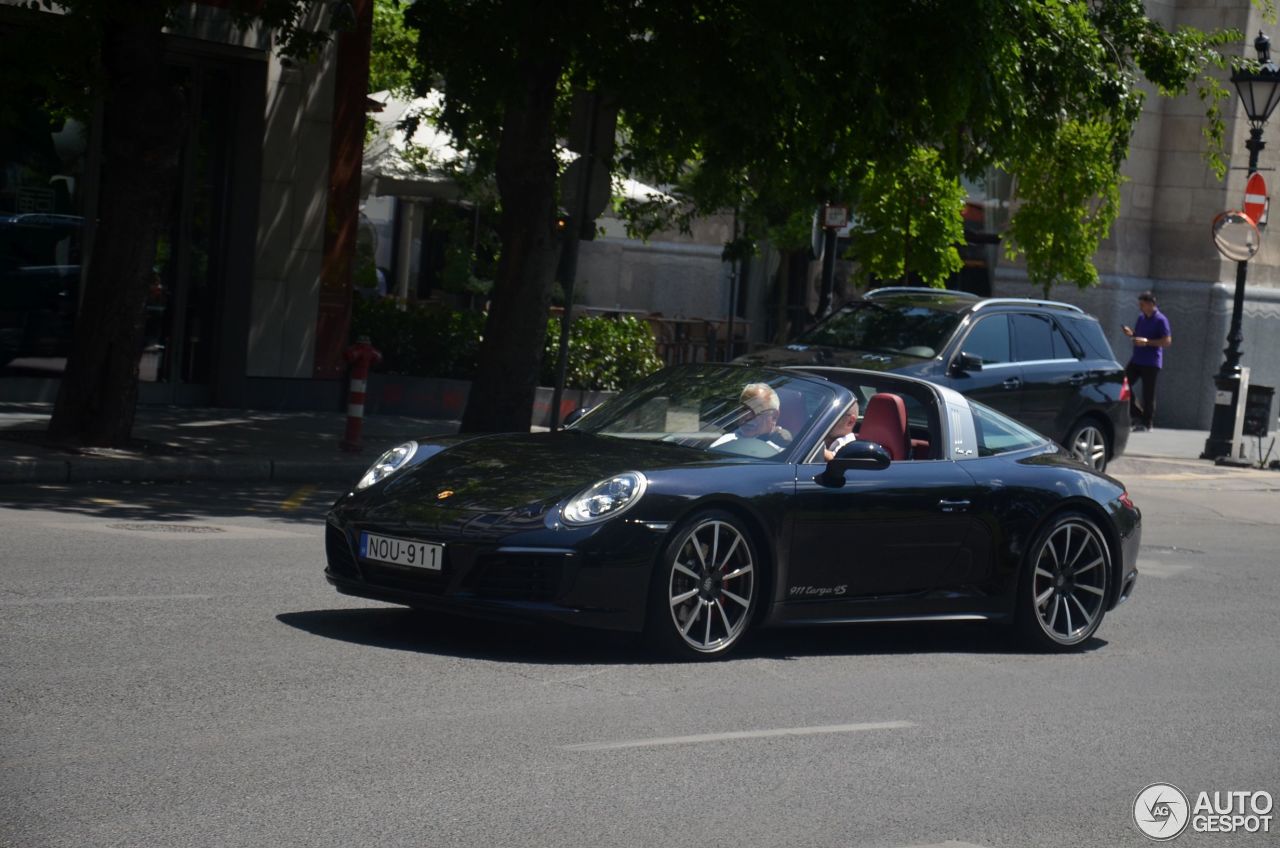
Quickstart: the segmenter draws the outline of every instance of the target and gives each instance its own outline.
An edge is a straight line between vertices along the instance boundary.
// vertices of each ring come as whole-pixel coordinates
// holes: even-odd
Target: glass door
[[[147,400],[155,402],[206,403],[217,357],[215,327],[220,312],[226,232],[226,198],[230,172],[231,87],[227,76],[212,68],[178,67],[173,72],[184,77],[193,116],[183,154],[182,167],[169,229],[159,237],[152,284],[147,298],[144,337],[139,369],[140,381],[159,385],[143,389]]]

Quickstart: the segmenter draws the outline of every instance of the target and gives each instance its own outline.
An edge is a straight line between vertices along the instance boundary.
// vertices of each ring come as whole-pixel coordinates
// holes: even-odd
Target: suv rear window
[[[928,358],[935,356],[944,346],[961,319],[961,313],[910,303],[897,304],[863,301],[848,306],[796,339],[800,344],[827,346]]]
[[[1085,352],[1087,357],[1111,360],[1115,360],[1114,354],[1097,320],[1091,317],[1071,315],[1062,317],[1062,324]]]

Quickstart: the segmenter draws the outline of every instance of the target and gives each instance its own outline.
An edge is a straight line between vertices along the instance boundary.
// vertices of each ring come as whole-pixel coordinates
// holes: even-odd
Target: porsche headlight
[[[595,523],[614,517],[634,505],[645,492],[647,481],[643,474],[631,470],[598,482],[571,499],[563,509],[562,516],[566,524],[579,525]]]
[[[356,486],[356,490],[361,490],[381,481],[405,466],[414,456],[418,449],[418,442],[410,441],[393,448],[382,454],[366,472]]]

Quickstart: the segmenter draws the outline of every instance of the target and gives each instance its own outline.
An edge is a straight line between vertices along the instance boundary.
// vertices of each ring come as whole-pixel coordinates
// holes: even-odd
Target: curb
[[[70,473],[70,462],[63,460],[10,460],[0,462],[0,485],[12,483],[64,483],[68,481]]]
[[[1222,476],[1243,473],[1264,472],[1275,473],[1270,469],[1260,469],[1255,466],[1240,467],[1225,465],[1218,465],[1211,461],[1191,458],[1131,454],[1127,453],[1109,463],[1106,473],[1112,475],[1175,472],[1193,473],[1208,476]]]

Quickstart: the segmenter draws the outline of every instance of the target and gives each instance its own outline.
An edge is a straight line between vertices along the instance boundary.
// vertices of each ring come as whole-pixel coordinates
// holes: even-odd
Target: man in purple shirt
[[[1167,317],[1158,310],[1154,295],[1149,291],[1143,291],[1138,298],[1140,313],[1134,327],[1124,326],[1123,330],[1126,336],[1132,337],[1134,346],[1131,358],[1125,369],[1131,388],[1130,409],[1134,432],[1152,429],[1153,424],[1156,384],[1163,362],[1163,349],[1171,345],[1171,332]],[[1142,383],[1142,402],[1138,403],[1137,382]]]

